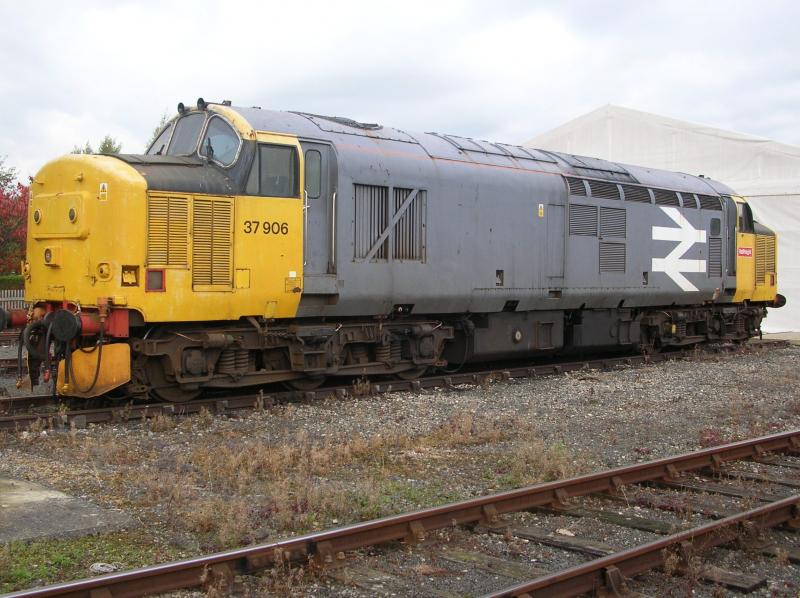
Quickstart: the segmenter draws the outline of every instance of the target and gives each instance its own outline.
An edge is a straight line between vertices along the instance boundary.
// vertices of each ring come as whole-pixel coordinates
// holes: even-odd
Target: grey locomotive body
[[[730,188],[708,178],[622,165],[606,161],[431,133],[413,135],[400,130],[313,115],[241,109],[241,113],[258,129],[296,134],[305,148],[324,151],[322,188],[316,197],[308,198],[304,290],[298,317],[329,319],[370,316],[416,317],[436,315],[455,325],[456,337],[446,346],[445,357],[452,362],[576,348],[689,343],[706,334],[709,317],[731,321],[744,316],[751,331],[758,327],[763,311],[730,306],[735,288],[735,206]],[[649,326],[654,329],[652,337],[641,338]],[[692,322],[702,322],[702,329],[692,330]]]

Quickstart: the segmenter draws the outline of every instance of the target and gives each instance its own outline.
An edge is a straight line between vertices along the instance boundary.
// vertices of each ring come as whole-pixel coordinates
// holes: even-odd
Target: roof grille
[[[722,207],[721,208],[720,198],[712,196],[706,195],[697,195],[699,200],[701,209],[712,210],[716,210],[721,211]]]
[[[676,206],[680,206],[680,204],[677,193],[673,191],[669,191],[661,189],[655,189],[654,192],[655,200],[656,204],[661,205]]]
[[[616,184],[602,181],[589,180],[589,185],[592,197],[596,198],[618,200],[620,199],[619,189]]]
[[[582,196],[586,196],[587,194],[584,182],[582,179],[579,179],[570,177],[566,177],[569,189],[570,195]]]
[[[625,201],[630,201],[644,203],[651,203],[649,188],[626,185],[622,185]]]

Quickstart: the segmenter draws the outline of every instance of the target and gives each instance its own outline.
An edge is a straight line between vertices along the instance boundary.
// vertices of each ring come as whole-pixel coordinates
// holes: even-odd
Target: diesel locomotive
[[[281,382],[298,389],[312,389],[331,376],[394,376],[411,379],[432,368],[456,369],[466,363],[595,350],[652,351],[710,341],[743,341],[757,334],[768,307],[779,307],[786,300],[776,292],[776,234],[754,220],[748,203],[726,185],[708,178],[445,134],[415,133],[345,118],[239,107],[199,100],[194,108],[181,105],[144,155],[69,155],[47,163],[32,179],[26,259],[22,265],[28,309],[0,313],[0,327],[20,328],[32,383],[53,382],[59,395],[88,398],[108,394],[186,402],[207,389],[229,389]]]

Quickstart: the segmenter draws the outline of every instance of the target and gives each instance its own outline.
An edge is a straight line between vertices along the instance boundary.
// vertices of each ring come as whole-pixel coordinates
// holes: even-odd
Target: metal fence
[[[21,309],[25,308],[24,298],[24,291],[21,289],[0,289],[0,307],[7,309]]]

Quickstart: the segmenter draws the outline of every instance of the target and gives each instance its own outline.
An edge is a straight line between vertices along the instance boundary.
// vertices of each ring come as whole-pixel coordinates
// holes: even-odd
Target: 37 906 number
[[[243,223],[243,232],[246,234],[256,234],[260,232],[266,235],[287,235],[289,231],[288,223],[275,221],[267,221],[245,220]]]

